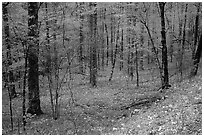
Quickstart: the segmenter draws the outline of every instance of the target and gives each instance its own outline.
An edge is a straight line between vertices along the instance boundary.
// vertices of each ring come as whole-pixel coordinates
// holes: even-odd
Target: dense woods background
[[[45,2],[2,2],[2,94],[3,98],[2,107],[3,134],[105,134],[106,131],[113,135],[113,130],[109,131],[118,119],[126,117],[130,117],[143,108],[151,105],[155,102],[165,100],[174,89],[176,83],[184,83],[188,80],[193,83],[195,79],[199,81],[194,83],[200,83],[201,79],[195,77],[199,72],[202,47],[202,3],[190,2],[192,3],[164,2],[155,3],[138,2],[72,2],[68,3],[56,2],[47,3]],[[46,126],[39,128],[39,125],[35,123],[37,117],[41,123],[51,123],[55,120],[59,122],[66,121],[68,122],[63,126],[64,130],[60,131],[53,127],[52,132],[48,132]],[[82,119],[87,119],[93,116],[100,124],[100,120],[105,121],[110,124],[94,125],[86,125],[89,129],[84,128],[80,123],[84,123]],[[180,134],[184,132],[183,127],[173,134]],[[95,129],[97,126],[106,128],[102,130]],[[141,134],[150,134],[149,131]],[[202,96],[200,92],[195,95]],[[132,133],[137,135],[139,131]],[[111,108],[111,112],[109,112],[108,108]],[[98,115],[102,117],[97,119]],[[91,118],[91,122],[95,121]],[[87,117],[92,112],[91,116]],[[58,126],[62,124],[57,123]]]

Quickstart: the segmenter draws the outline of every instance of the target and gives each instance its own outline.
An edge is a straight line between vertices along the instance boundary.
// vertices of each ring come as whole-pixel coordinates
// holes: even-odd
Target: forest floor
[[[124,135],[131,134],[129,135],[138,134],[142,135],[165,134],[202,134],[202,79],[201,72],[195,77],[191,79],[185,79],[181,82],[176,81],[176,76],[170,79],[172,85],[169,89],[162,92],[158,91],[159,78],[155,79],[152,77],[151,81],[141,82],[139,87],[136,86],[136,81],[128,81],[126,77],[118,72],[114,72],[113,80],[110,83],[105,76],[105,72],[100,74],[98,81],[97,88],[90,88],[87,77],[83,81],[81,80],[83,76],[78,76],[74,78],[71,85],[71,89],[74,94],[75,104],[70,106],[70,88],[64,85],[61,91],[60,89],[60,116],[57,120],[53,120],[51,114],[50,99],[48,88],[41,88],[41,106],[44,114],[39,116],[35,116],[27,120],[26,133],[30,135],[37,134],[59,134],[63,135],[70,134],[89,135],[87,134],[98,135],[102,134],[109,135]],[[3,90],[2,99],[2,134],[26,134],[22,132],[22,119],[21,113],[22,111],[22,96],[13,99],[14,127],[14,131],[12,133],[10,129],[9,104],[7,92]],[[141,77],[141,81],[150,78],[147,74],[146,77]],[[41,85],[45,85],[45,83],[41,83]]]

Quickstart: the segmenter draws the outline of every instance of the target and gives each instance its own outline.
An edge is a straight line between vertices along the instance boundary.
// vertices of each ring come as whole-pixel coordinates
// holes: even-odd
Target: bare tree
[[[202,36],[201,34],[199,41],[197,49],[195,55],[193,62],[194,65],[192,71],[191,72],[191,76],[195,76],[197,73],[198,68],[198,64],[199,64],[202,53]]]
[[[28,71],[28,92],[29,90],[28,96],[29,100],[27,112],[28,113],[39,115],[43,113],[41,109],[40,103],[39,88],[39,84],[38,65],[38,52],[39,48],[38,33],[38,9],[39,4],[36,2],[29,2],[28,5],[28,17],[29,15],[28,22],[28,35],[29,41],[28,66],[29,70]]]
[[[162,52],[162,63],[163,69],[162,84],[162,88],[168,88],[170,86],[169,83],[168,68],[167,52],[166,39],[165,24],[164,10],[165,4],[164,2],[160,2],[159,5],[160,9],[161,25],[161,36]]]
[[[90,14],[90,21],[89,19],[90,27],[90,35],[91,39],[90,44],[90,83],[92,87],[96,87],[97,86],[96,83],[97,67],[97,52],[96,54],[97,48],[95,47],[97,47],[96,43],[97,43],[96,39],[97,27],[97,15],[96,8],[97,4],[91,2],[89,5],[91,9],[94,8],[95,8],[93,12],[91,13]]]
[[[4,28],[5,40],[5,44],[7,48],[7,63],[9,66],[12,65],[11,47],[10,39],[9,28],[8,16],[8,12],[7,7],[9,3],[3,3],[2,7],[3,13]],[[12,98],[16,97],[16,92],[14,82],[14,76],[13,71],[9,69],[8,72],[8,76],[7,74],[8,78],[7,77],[8,81],[8,89],[10,93],[11,97]]]
[[[196,17],[195,22],[194,28],[195,26],[194,31],[195,31],[194,34],[194,42],[193,47],[194,45],[192,52],[192,59],[194,60],[196,48],[197,47],[198,35],[199,21],[199,14],[201,6],[199,2],[198,4],[195,4],[195,5],[197,9]]]
[[[83,43],[84,39],[83,32],[83,24],[84,16],[82,15],[83,9],[83,4],[84,3],[80,2],[80,21],[79,34],[80,44],[78,52],[80,53],[78,53],[79,55],[79,69],[80,73],[84,73],[83,60]]]
[[[109,78],[109,81],[113,80],[112,79],[115,66],[116,62],[116,56],[118,51],[119,41],[119,26],[120,22],[119,21],[121,19],[118,19],[118,24],[117,32],[116,36],[117,34],[116,38],[117,36],[116,41],[116,42],[115,46],[116,44],[115,49],[113,59],[112,65],[111,74]]]

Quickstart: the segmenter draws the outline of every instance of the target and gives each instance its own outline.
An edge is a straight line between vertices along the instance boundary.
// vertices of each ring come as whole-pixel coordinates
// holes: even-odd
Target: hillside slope
[[[172,85],[172,88],[167,91],[166,99],[160,102],[156,102],[149,108],[145,110],[135,110],[139,113],[133,116],[126,120],[121,120],[117,126],[113,127],[113,133],[104,133],[107,134],[144,134],[148,135],[159,134],[167,135],[176,134],[202,134],[202,76],[197,76],[191,80],[184,80],[183,82]]]

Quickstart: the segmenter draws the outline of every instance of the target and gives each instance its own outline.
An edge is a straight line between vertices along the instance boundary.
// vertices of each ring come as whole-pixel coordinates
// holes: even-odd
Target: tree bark
[[[179,68],[181,77],[181,81],[183,78],[183,59],[185,47],[183,46],[185,46],[185,42],[186,30],[186,17],[187,19],[186,15],[187,17],[187,12],[188,4],[186,4],[185,11],[184,23],[183,27],[183,31],[182,42],[181,52],[180,55],[181,53],[180,58],[180,64]]]
[[[123,42],[124,44],[123,37],[123,28],[121,34],[121,39],[120,52],[120,72],[123,68]]]
[[[79,71],[80,73],[84,73],[83,60],[83,43],[84,39],[83,32],[83,24],[84,16],[82,14],[83,4],[84,3],[80,2],[80,9],[81,7],[80,12],[80,22],[79,35],[80,39],[79,37],[80,41],[79,50],[78,49],[79,53]]]
[[[112,64],[111,74],[109,80],[110,82],[112,79],[114,70],[116,62],[116,57],[118,49],[119,35],[119,23],[118,24],[117,34],[116,43],[115,50]],[[119,22],[119,19],[118,21]]]
[[[46,46],[47,53],[46,62],[47,62],[46,65],[46,69],[48,73],[47,77],[49,84],[48,84],[49,86],[50,98],[52,113],[53,118],[55,118],[55,112],[54,107],[53,94],[52,90],[53,86],[52,77],[52,72],[51,59],[51,55],[50,40],[50,32],[49,28],[50,28],[49,23],[48,19],[49,21],[48,14],[49,14],[48,11],[48,3],[45,2],[46,18],[46,43],[47,41]]]
[[[7,48],[7,64],[8,66],[12,65],[11,49],[10,37],[9,30],[8,14],[8,12],[7,7],[9,3],[3,3],[2,7],[3,13],[3,20],[5,24],[4,25],[5,42],[5,44]],[[12,98],[16,97],[16,93],[15,86],[13,83],[14,81],[14,76],[13,71],[9,69],[8,72],[7,78],[8,80],[7,79],[8,83],[8,87],[11,97]]]
[[[9,32],[8,15],[7,7],[9,3],[8,1],[7,3],[3,3],[2,5],[3,15],[3,20],[5,24],[4,25],[5,40],[5,44],[7,47],[6,46],[7,50],[7,55],[6,68],[5,85],[7,88],[7,89],[9,96],[9,106],[10,116],[11,130],[13,133],[13,126],[14,128],[13,120],[13,116],[12,101],[12,97],[13,95],[16,96],[15,90],[15,86],[14,88],[10,83],[12,82],[13,78],[13,72],[11,70],[7,70],[10,65],[12,65],[11,56],[11,49],[9,36]]]
[[[135,65],[136,69],[135,67],[136,75],[136,79],[137,87],[139,87],[139,75],[138,62],[138,46],[136,43],[135,48],[135,63],[136,67]]]
[[[160,2],[159,5],[160,9],[161,25],[161,36],[162,52],[162,57],[163,73],[162,88],[168,88],[170,86],[169,83],[168,68],[167,52],[166,39],[165,25],[164,10],[165,4],[164,2]]]
[[[96,86],[97,82],[96,80],[97,70],[97,52],[96,54],[97,48],[95,47],[97,47],[96,43],[97,43],[96,39],[97,27],[97,16],[96,9],[95,9],[93,13],[90,14],[90,22],[89,20],[90,26],[90,38],[91,36],[90,45],[90,83],[92,87],[96,87],[97,85]],[[90,6],[91,10],[93,8],[91,7],[96,8],[96,4],[97,3],[94,3],[90,2]]]
[[[28,22],[28,33],[29,41],[28,66],[29,69],[28,74],[28,92],[29,90],[28,96],[29,100],[27,112],[28,113],[39,115],[43,113],[41,109],[40,103],[39,88],[39,84],[38,65],[38,54],[39,50],[38,31],[38,3],[36,2],[29,2],[28,5],[28,13],[29,17]]]
[[[114,61],[114,54],[113,56],[114,52],[113,54],[114,44],[113,45],[114,41],[114,26],[113,21],[114,21],[113,17],[113,13],[111,13],[111,21],[110,19],[111,23],[111,27],[110,25],[111,29],[110,31],[112,31],[110,33],[111,37],[110,35],[111,41],[110,39],[111,44],[110,42],[111,46],[110,44],[111,48],[110,50],[111,52],[110,51],[111,61],[112,65]],[[112,12],[112,11],[111,10],[111,12]]]
[[[192,52],[192,58],[194,61],[195,54],[197,43],[198,37],[198,33],[199,21],[199,17],[200,5],[197,5],[197,12],[195,22],[195,28],[194,39],[194,43],[193,47],[194,45]]]
[[[144,31],[144,27],[142,24],[141,28],[140,37],[141,47],[143,47],[144,43],[144,39],[143,35]],[[144,70],[143,59],[143,51],[140,51],[140,70]]]
[[[108,28],[106,23],[104,24],[106,35],[106,49],[107,47],[106,52],[106,66],[108,66],[109,58],[109,41]],[[104,21],[106,21],[106,8],[104,8]]]
[[[105,48],[105,30],[104,32],[105,24],[105,20],[102,19],[104,19],[103,15],[104,17],[104,10],[102,9],[101,13],[102,27],[101,28],[102,34],[101,38],[102,36],[102,49],[101,50],[102,58],[101,65],[103,71],[104,69],[105,64],[104,66],[105,63],[105,50],[104,52]]]
[[[53,11],[55,15],[53,29],[54,33],[53,31],[54,48],[54,74],[55,78],[54,82],[55,86],[55,94],[54,98],[55,104],[54,102],[55,106],[55,115],[54,120],[58,120],[57,119],[59,116],[59,102],[58,104],[59,95],[58,91],[60,87],[59,78],[59,60],[58,56],[57,41],[57,15],[58,17],[57,12],[56,6],[57,8],[57,3],[53,3]]]
[[[201,34],[199,41],[197,49],[195,55],[193,62],[194,65],[192,71],[191,72],[191,76],[195,76],[197,73],[198,68],[198,64],[199,64],[202,53],[202,36]]]

